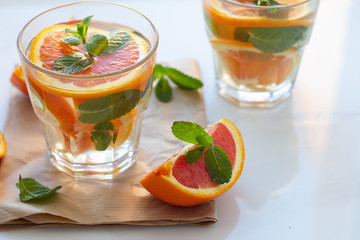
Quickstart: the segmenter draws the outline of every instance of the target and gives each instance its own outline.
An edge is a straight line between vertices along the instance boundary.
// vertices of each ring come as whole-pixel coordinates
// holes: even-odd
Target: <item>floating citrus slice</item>
[[[0,157],[1,159],[4,155],[5,156],[7,149],[5,140],[3,135],[0,131]]]
[[[270,84],[279,84],[286,80],[294,71],[300,59],[300,55],[295,48],[291,48],[281,53],[275,54],[270,54],[264,53],[258,50],[250,43],[231,40],[211,39],[210,41],[213,47],[219,56],[221,62],[226,71],[235,82],[239,84],[239,83],[251,85],[261,85],[266,86]]]
[[[99,97],[128,89],[144,89],[151,75],[153,69],[149,68],[145,71],[141,68],[133,70],[125,74],[105,77],[100,77],[96,75],[114,72],[124,69],[133,65],[141,59],[145,57],[149,50],[149,47],[146,41],[138,35],[132,32],[127,32],[131,37],[131,41],[119,50],[111,54],[97,56],[94,64],[87,69],[73,75],[83,75],[82,79],[68,76],[63,78],[38,73],[33,79],[34,83],[46,91],[60,96],[76,98],[89,98]],[[74,25],[65,25],[61,24],[48,27],[41,31],[33,40],[30,52],[30,60],[37,65],[43,68],[51,71],[54,60],[61,56],[77,52],[85,52],[80,46],[71,46],[61,41],[61,39],[72,35],[64,32],[66,28],[74,28]],[[99,29],[89,28],[88,32],[88,36],[95,34],[101,34],[105,35],[108,33]]]
[[[210,200],[224,193],[233,186],[240,176],[243,168],[244,158],[244,148],[241,134],[234,124],[224,118],[210,126],[207,131],[214,140],[214,144],[218,145],[227,153],[232,165],[232,176],[229,182],[224,184],[219,185],[211,181],[208,171],[206,170],[204,156],[198,161],[192,164],[185,163],[185,156],[188,151],[195,148],[197,145],[189,145],[185,147],[160,166],[144,177],[140,182],[152,195],[170,204],[181,206],[191,206],[200,204]]]

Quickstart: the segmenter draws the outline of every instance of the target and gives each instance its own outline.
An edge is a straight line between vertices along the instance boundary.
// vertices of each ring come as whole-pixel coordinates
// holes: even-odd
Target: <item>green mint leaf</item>
[[[304,33],[304,28],[301,26],[291,26],[287,27],[260,27],[251,29],[249,33],[250,36],[249,41],[251,43],[258,49],[263,52],[268,53],[279,53],[285,51],[291,47],[299,41],[302,37]]]
[[[196,162],[203,156],[205,148],[202,146],[199,147],[191,150],[190,150],[186,153],[185,158],[186,163],[187,163],[191,164]]]
[[[227,155],[221,147],[217,145],[212,145],[206,150],[205,155],[205,164],[208,171],[210,175],[211,180],[216,183],[219,184],[227,183],[230,181],[232,174],[232,166],[230,161]]]
[[[205,147],[205,148],[209,147],[210,143],[214,142],[213,141],[212,137],[211,140],[209,137],[202,133],[200,135],[199,133],[196,137],[196,139],[200,146],[201,145]],[[210,139],[211,141],[212,142],[207,141]]]
[[[73,46],[77,46],[83,43],[82,42],[82,41],[78,36],[74,35],[73,36],[66,38],[61,39],[61,41],[65,43]]]
[[[107,48],[109,44],[107,39],[106,36],[99,34],[94,34],[96,35],[92,35],[84,45],[82,45],[82,48],[88,52],[90,54],[94,56],[98,56],[99,55]]]
[[[249,35],[249,28],[241,27],[236,27],[234,31],[234,40],[242,42],[248,42],[250,36]]]
[[[110,33],[108,38],[109,44],[107,48],[100,54],[103,55],[107,55],[113,53],[117,51],[123,47],[128,44],[131,39],[131,36],[127,33],[119,30],[111,33]]]
[[[90,22],[93,16],[92,14],[91,16],[89,16],[83,19],[82,21],[83,31],[83,35],[85,38],[86,40],[86,36]]]
[[[163,77],[161,77],[158,82],[155,89],[155,94],[158,99],[162,102],[168,102],[171,100],[172,96],[172,89],[167,80]]]
[[[65,31],[65,33],[71,33],[75,36],[77,36],[82,42],[82,37],[81,36],[78,32],[68,28],[66,28]]]
[[[167,68],[167,76],[179,87],[183,89],[187,89],[191,90],[200,88],[204,85],[203,84],[200,80],[187,75],[180,71],[176,69],[172,68]]]
[[[153,76],[153,80],[155,80],[159,78],[167,75],[167,68],[160,64],[156,64],[154,69]]]
[[[16,186],[20,191],[19,197],[22,202],[25,202],[30,200],[44,198],[53,194],[63,186],[58,186],[52,189],[49,188],[41,184],[32,178],[22,178],[20,174],[19,178],[19,182],[15,184],[17,185]]]
[[[198,135],[204,135],[204,136],[209,143],[213,142],[213,140],[211,136],[200,126],[195,123],[184,121],[175,121],[172,126],[172,131],[174,135],[174,136],[183,141],[190,143],[199,145],[200,144],[197,139],[196,139]]]
[[[52,69],[54,71],[67,74],[74,74],[82,71],[88,68],[94,63],[94,59],[86,57],[84,54],[77,52],[70,54],[59,57],[53,62]]]
[[[131,89],[121,92],[112,94],[102,97],[94,99],[89,100],[79,104],[78,108],[80,114],[78,118],[80,122],[87,123],[98,123],[112,120],[120,117],[130,112],[137,104],[140,100],[141,96],[141,91],[137,89]]]
[[[113,139],[113,143],[114,145],[117,139],[118,135],[118,133],[119,129],[116,129],[114,132],[113,137],[112,141]]]
[[[283,5],[279,3],[274,0],[255,0],[255,4],[259,6],[272,6]],[[278,12],[279,9],[277,8],[272,8],[267,11],[270,13],[274,13]]]
[[[103,151],[107,149],[111,142],[113,138],[111,135],[110,130],[114,130],[114,124],[110,122],[102,122],[96,124],[93,129],[96,130],[91,132],[92,135],[90,139],[95,143],[95,149],[99,151]]]
[[[77,31],[83,43],[86,43],[86,34],[84,34],[84,26],[81,24],[77,24]]]
[[[218,35],[215,28],[212,20],[204,10],[204,16],[206,24],[210,32],[216,37],[218,36]]]

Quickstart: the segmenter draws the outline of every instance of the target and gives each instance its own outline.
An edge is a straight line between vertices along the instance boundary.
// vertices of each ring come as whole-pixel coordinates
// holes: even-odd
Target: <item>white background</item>
[[[217,199],[218,223],[210,226],[190,226],[144,227],[124,226],[53,229],[32,229],[0,232],[0,239],[172,239],[240,239],[245,240],[256,239],[295,239],[328,240],[335,239],[356,240],[360,239],[360,42],[360,0],[322,0],[312,37],[304,55],[292,97],[274,109],[241,109],[219,97],[216,92],[214,71],[211,49],[206,37],[200,0],[126,0],[117,2],[136,8],[153,20],[160,33],[160,43],[158,51],[158,62],[187,58],[194,58],[199,61],[204,87],[204,93],[208,122],[212,123],[224,116],[235,123],[242,133],[244,139],[246,155],[244,171],[237,184],[229,191]],[[11,88],[9,78],[15,66],[19,62],[16,46],[16,37],[23,25],[31,18],[43,11],[61,4],[75,1],[43,0],[0,0],[0,24],[1,28],[0,45],[0,129],[3,130],[5,122]]]

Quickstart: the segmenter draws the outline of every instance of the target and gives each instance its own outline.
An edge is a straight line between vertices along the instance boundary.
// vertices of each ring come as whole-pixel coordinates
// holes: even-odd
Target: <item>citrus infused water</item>
[[[89,178],[110,179],[130,166],[136,159],[137,150],[143,117],[149,101],[152,85],[152,75],[155,64],[155,51],[157,42],[153,42],[138,31],[124,25],[112,23],[97,21],[96,15],[86,18],[52,25],[41,30],[28,44],[22,63],[33,108],[42,125],[50,158],[56,167],[78,179]]]
[[[290,95],[297,73],[304,48],[308,42],[312,29],[318,5],[318,0],[299,1],[293,0],[266,1],[238,0],[203,0],[204,15],[208,37],[212,46],[218,87],[220,94],[242,106],[271,106]]]

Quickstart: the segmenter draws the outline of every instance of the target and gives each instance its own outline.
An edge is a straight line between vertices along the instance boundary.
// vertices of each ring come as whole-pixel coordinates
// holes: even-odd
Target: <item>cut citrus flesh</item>
[[[235,41],[236,40],[226,40],[213,38],[210,41],[212,45],[219,57],[221,64],[233,80],[238,84],[259,85],[279,84],[286,80],[294,71],[297,66],[300,59],[300,55],[295,48],[291,48],[281,53],[275,54],[270,54],[264,53],[256,49],[251,43]]]
[[[7,147],[6,144],[5,139],[2,133],[0,131],[0,158],[4,157],[7,151]]]
[[[36,84],[50,92],[60,96],[78,98],[82,98],[99,97],[128,89],[144,89],[153,69],[144,70],[140,68],[125,74],[108,77],[91,78],[90,76],[119,71],[133,65],[140,59],[144,58],[149,51],[149,47],[146,41],[136,34],[132,32],[127,32],[131,37],[131,41],[122,48],[114,53],[102,56],[97,56],[94,64],[88,68],[73,75],[84,75],[89,76],[89,79],[56,78],[43,74],[39,74],[35,78]],[[48,27],[41,31],[33,40],[30,52],[30,60],[37,65],[43,68],[51,71],[54,60],[61,56],[77,52],[85,52],[80,46],[71,46],[61,41],[61,39],[72,35],[64,32],[66,28],[75,28],[71,25],[62,24]],[[95,34],[108,34],[104,30],[89,27],[88,36]]]
[[[244,147],[242,138],[240,133],[236,126],[228,120],[224,118],[207,128],[207,132],[213,137],[215,145],[219,145],[227,153],[232,165],[232,176],[229,182],[219,185],[211,181],[208,171],[206,170],[204,156],[198,161],[192,164],[185,163],[185,156],[188,151],[198,146],[189,144],[173,156],[160,166],[145,176],[140,182],[152,195],[167,203],[178,206],[192,206],[200,204],[215,198],[229,190],[233,186],[240,176],[243,168],[244,158]]]
[[[27,90],[25,78],[23,73],[22,66],[20,65],[18,65],[15,69],[10,78],[10,82],[18,89],[25,94],[28,95],[28,90]]]

